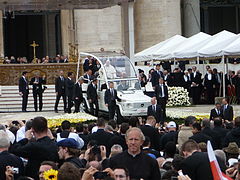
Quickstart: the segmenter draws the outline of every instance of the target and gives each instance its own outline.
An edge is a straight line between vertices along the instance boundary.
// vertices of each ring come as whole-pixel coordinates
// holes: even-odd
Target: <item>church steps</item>
[[[19,96],[18,86],[0,86],[0,112],[19,112],[21,111],[21,107],[22,99],[20,95]],[[53,111],[56,98],[55,89],[55,85],[46,85],[47,87],[43,94],[43,111]],[[28,106],[27,111],[34,111],[34,102],[31,88],[30,91],[28,99]],[[59,110],[63,110],[63,103],[62,98],[59,103],[58,108]]]

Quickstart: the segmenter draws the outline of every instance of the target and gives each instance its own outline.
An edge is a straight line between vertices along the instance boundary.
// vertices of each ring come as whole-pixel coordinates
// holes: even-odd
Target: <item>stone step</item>
[[[0,112],[16,112],[21,111],[22,98],[20,96],[18,90],[18,86],[0,86]],[[48,88],[44,91],[43,96],[43,111],[52,111],[54,110],[55,100],[56,100],[55,87],[54,85],[46,85]],[[29,93],[27,110],[30,111],[34,111],[34,102],[33,98],[32,91],[30,88],[30,93]],[[58,108],[59,110],[63,110],[63,103],[62,98],[59,103]]]

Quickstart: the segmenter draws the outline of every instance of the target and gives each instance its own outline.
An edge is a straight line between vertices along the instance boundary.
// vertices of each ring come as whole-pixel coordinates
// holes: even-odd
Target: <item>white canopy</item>
[[[188,38],[186,38],[182,36],[176,35],[175,37],[177,38],[173,39],[171,40],[173,41],[170,41],[160,48],[158,49],[154,52],[153,53],[153,59],[161,60],[166,59],[172,59],[172,53],[175,49],[179,47],[183,44],[184,44],[187,39]]]
[[[224,55],[240,55],[240,33],[238,36],[237,34],[237,39],[230,44],[225,48],[222,50]]]
[[[227,46],[233,42],[237,37],[237,35],[236,34],[223,30],[225,31],[219,32],[219,33],[214,35],[210,42],[205,45],[205,46],[198,50],[198,53],[200,57],[215,57],[224,55],[222,50]]]
[[[175,58],[190,58],[199,56],[197,51],[208,43],[214,37],[212,36],[202,32],[197,33],[199,34],[194,35],[189,38],[178,48],[172,53],[172,57]]]
[[[179,44],[185,40],[186,40],[186,38],[182,36],[178,35],[176,35],[172,37],[171,38],[161,42],[155,45],[140,52],[136,54],[135,53],[134,60],[137,61],[143,61],[152,60],[154,59],[153,54],[154,53],[166,51],[170,52],[169,51],[171,47],[172,47],[176,48]]]

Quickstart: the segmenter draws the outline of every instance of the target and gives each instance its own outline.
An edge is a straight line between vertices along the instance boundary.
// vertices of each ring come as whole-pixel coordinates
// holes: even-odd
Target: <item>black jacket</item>
[[[71,79],[71,80],[68,78],[67,77],[65,82],[66,84],[66,90],[65,93],[66,91],[66,96],[73,96],[74,81]]]
[[[192,136],[188,138],[191,139],[197,142],[198,143],[199,143],[203,142],[207,144],[207,142],[209,139],[212,143],[212,138],[209,136],[201,132],[197,132],[199,133],[196,133]]]
[[[58,159],[58,150],[57,152],[58,147],[57,147],[56,143],[47,136],[46,136],[42,138],[41,138],[34,142],[29,142],[26,138],[13,145],[11,149],[12,153],[20,157],[27,158],[28,162],[25,169],[26,173],[26,175],[31,177],[35,179],[38,179],[38,172],[40,165],[43,161],[52,161],[56,162]]]
[[[156,71],[154,71],[153,73],[152,71],[151,78],[152,76],[151,80],[152,84],[153,87],[159,84],[159,79],[162,78],[163,78],[163,74],[162,71],[159,71],[159,73]]]
[[[171,142],[175,142],[173,143],[177,144],[178,136],[178,132],[176,131],[172,131],[168,132],[165,134],[161,136],[160,141],[160,150],[164,150],[166,144],[171,141]]]
[[[20,176],[24,175],[24,166],[22,161],[21,158],[12,154],[7,151],[4,151],[0,153],[0,178],[1,180],[5,180],[6,178],[5,176],[6,166],[11,166],[15,168],[18,168],[19,172],[20,173],[14,174],[14,179],[16,179]]]
[[[82,87],[79,83],[75,83],[74,86],[73,95],[75,100],[77,97],[81,102],[83,100]]]
[[[202,80],[201,79],[202,74],[198,72],[196,72],[196,76],[194,78],[194,73],[191,73],[190,78],[191,76],[191,82],[193,82],[197,84],[197,85],[201,84]]]
[[[140,128],[145,136],[148,136],[150,139],[151,144],[150,148],[157,150],[160,150],[160,136],[157,129],[149,125],[144,125],[140,127]]]
[[[148,106],[147,112],[147,116],[154,116],[156,120],[157,123],[161,122],[163,119],[162,120],[162,115],[161,106],[157,104],[156,105],[156,111],[153,110],[152,105]]]
[[[120,101],[122,100],[117,96],[117,92],[114,88],[114,96],[112,96],[112,94],[110,90],[111,89],[107,89],[105,92],[105,94],[104,98],[105,104],[109,104],[109,106],[112,102],[116,102],[117,101],[115,100]]]
[[[233,107],[231,105],[227,105],[227,107],[225,110],[223,105],[222,107],[223,115],[224,120],[227,120],[232,121],[233,119]]]
[[[223,119],[223,112],[221,108],[220,110],[220,114],[217,114],[216,109],[215,108],[211,110],[210,115],[210,120],[212,120],[216,117],[222,117]]]
[[[28,82],[26,78],[26,82],[22,76],[19,80],[19,92],[26,93],[30,92],[29,91]]]
[[[109,143],[111,147],[116,144],[118,144],[122,146],[123,150],[127,150],[127,146],[125,138],[125,135],[117,134],[111,138],[109,142]]]
[[[208,89],[213,89],[213,86],[217,84],[217,81],[214,74],[212,74],[212,79],[210,80],[208,80],[208,75],[207,73],[204,77],[204,87],[206,87]]]
[[[62,81],[60,77],[58,77],[57,79],[56,77],[55,84],[55,92],[57,92],[59,94],[65,94],[66,85],[65,81],[67,80],[63,77],[63,79]]]
[[[162,90],[160,86],[161,85],[156,85],[155,88],[155,94],[157,99],[159,99],[162,94]],[[166,85],[163,85],[164,93],[164,97],[166,100],[167,102],[168,98],[168,89]]]
[[[88,83],[92,81],[94,78],[94,76],[93,75],[89,75],[85,74],[84,77],[85,78],[84,83]]]
[[[159,168],[156,160],[155,160],[144,153],[142,152],[139,154],[135,156],[130,155],[128,152],[129,151],[125,151],[119,154],[118,154],[110,159],[110,168],[115,169],[113,168],[122,167],[126,167],[128,170],[129,171],[130,179],[141,179],[141,178],[145,180],[161,180],[161,176]]]
[[[81,158],[75,157],[69,157],[71,158],[67,158],[64,162],[68,162],[73,164],[75,167],[80,168],[85,168],[84,162],[81,160],[79,159]]]
[[[42,85],[45,84],[46,84],[46,80],[40,77],[38,79],[38,84],[34,84],[34,83],[36,79],[36,77],[33,77],[30,82],[30,85],[34,86],[33,87],[33,93],[37,92],[35,93],[39,92],[37,93],[42,93],[43,91]]]
[[[107,151],[107,155],[111,154],[110,153],[110,150],[111,148],[109,143],[110,141],[115,135],[104,131],[104,129],[98,129],[97,132],[93,133],[94,134],[89,135],[88,139],[89,141],[93,140],[97,141],[98,146],[99,145],[103,145],[105,146]]]
[[[215,141],[217,149],[222,149],[223,147],[224,139],[226,135],[229,131],[227,129],[220,127],[214,127],[212,131],[214,132],[214,135],[215,133],[217,137]]]
[[[236,127],[238,128],[233,129],[229,132],[227,134],[224,140],[224,147],[227,147],[230,142],[236,142],[239,148],[240,146],[240,127]]]
[[[87,99],[92,99],[92,101],[97,101],[98,99],[97,90],[97,86],[96,84],[96,88],[94,88],[92,83],[88,85],[87,92]]]
[[[194,152],[193,154],[185,159],[182,164],[182,168],[183,174],[187,174],[191,179],[192,180],[213,180],[213,178],[209,161],[208,155],[207,153],[199,152]],[[219,163],[221,170],[223,170],[223,165]]]

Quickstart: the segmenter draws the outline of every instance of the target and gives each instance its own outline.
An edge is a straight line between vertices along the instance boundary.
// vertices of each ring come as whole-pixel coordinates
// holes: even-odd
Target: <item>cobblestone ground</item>
[[[55,112],[51,111],[47,112],[27,112],[5,113],[0,113],[0,123],[6,124],[14,120],[27,120],[33,118],[37,116],[42,116],[49,117],[59,115],[64,113],[60,111],[57,115]],[[184,107],[171,107],[171,111],[175,109],[179,111],[179,109],[184,112],[195,112],[206,113],[210,113],[210,111],[213,107],[214,109],[214,105],[196,105],[198,106]],[[240,116],[240,105],[233,105],[234,111],[234,116]]]

